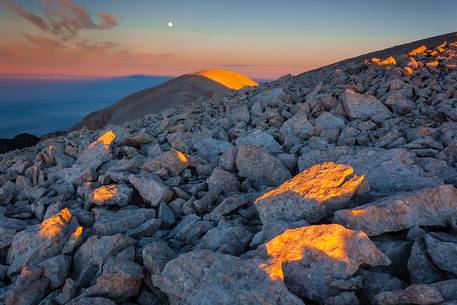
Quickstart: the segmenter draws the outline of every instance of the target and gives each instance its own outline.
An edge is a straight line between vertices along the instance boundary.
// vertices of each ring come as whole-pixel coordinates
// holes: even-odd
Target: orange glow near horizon
[[[227,87],[231,89],[238,90],[246,86],[259,86],[256,82],[241,74],[232,71],[219,69],[213,70],[208,70],[195,73],[194,75],[202,76],[214,81]]]
[[[62,232],[62,230],[71,219],[72,215],[71,211],[67,208],[65,208],[58,213],[46,219],[41,223],[39,231],[39,236],[43,238],[52,238]]]
[[[115,185],[105,185],[107,186],[102,186],[96,189],[95,190],[93,194],[93,201],[96,203],[102,203],[106,201],[110,200],[114,198],[118,191],[117,186]]]

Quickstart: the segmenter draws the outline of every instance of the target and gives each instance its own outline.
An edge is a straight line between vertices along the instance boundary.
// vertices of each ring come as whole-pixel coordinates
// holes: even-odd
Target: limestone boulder
[[[298,296],[318,302],[323,302],[323,300],[338,293],[338,289],[333,288],[332,283],[339,281],[349,280],[358,269],[360,265],[365,264],[373,266],[390,264],[389,260],[363,232],[350,230],[336,224],[328,225],[313,225],[287,230],[269,241],[260,248],[261,255],[267,259],[261,266],[272,280],[284,282],[288,289]]]
[[[171,305],[209,305],[218,304],[222,305],[243,304],[289,305],[304,305],[303,301],[287,290],[283,283],[271,279],[259,266],[256,260],[244,260],[230,255],[220,254],[207,250],[196,250],[182,255],[167,264],[160,275],[152,275],[152,283],[168,296]]]
[[[285,167],[282,162],[274,157],[262,148],[255,146],[240,146],[236,159],[236,164],[240,176],[246,178],[255,185],[276,186],[290,178],[290,173]]]
[[[15,234],[7,256],[7,262],[9,265],[8,274],[13,274],[18,272],[25,266],[37,264],[51,257],[61,254],[65,246],[72,236],[77,230],[78,226],[78,222],[69,209],[65,208],[58,213],[44,220],[39,224],[27,227],[26,229]]]
[[[437,187],[425,189],[408,193],[403,193],[387,197],[365,205],[360,206],[354,209],[337,211],[334,217],[334,221],[349,228],[366,232],[369,236],[378,235],[388,232],[394,232],[403,230],[415,226],[445,226],[449,225],[452,219],[457,216],[457,189],[451,185],[442,185]]]
[[[334,211],[348,207],[353,197],[364,195],[368,190],[367,184],[363,176],[357,176],[351,166],[343,164],[338,164],[331,162],[318,164],[306,169],[291,179],[285,182],[276,188],[260,196],[255,202],[255,206],[259,214],[260,219],[265,227],[278,222],[290,223],[295,221],[304,220],[309,223],[314,223],[326,217],[333,215]]]

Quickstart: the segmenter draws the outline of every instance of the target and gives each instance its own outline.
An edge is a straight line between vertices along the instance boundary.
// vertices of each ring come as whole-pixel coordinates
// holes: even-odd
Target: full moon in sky
[[[173,23],[172,22],[168,22],[168,27],[173,27]]]

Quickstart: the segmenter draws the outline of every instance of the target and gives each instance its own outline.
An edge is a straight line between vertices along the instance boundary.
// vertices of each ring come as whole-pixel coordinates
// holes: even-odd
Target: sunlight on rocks
[[[93,194],[93,201],[96,203],[102,203],[106,201],[108,201],[114,198],[118,191],[117,186],[115,185],[105,185],[107,186],[102,186],[96,189],[95,190]]]
[[[72,233],[72,237],[77,238],[78,238],[82,235],[83,231],[83,227],[82,226],[78,226],[74,232]]]
[[[109,130],[102,135],[94,142],[89,145],[89,148],[91,148],[95,146],[96,144],[101,143],[106,146],[109,146],[113,142],[116,137],[116,134],[111,130]]]
[[[176,150],[176,153],[180,161],[187,164],[188,162],[189,164],[189,161],[186,155],[180,151],[178,150]]]
[[[302,260],[308,251],[308,255],[312,252],[321,254],[328,258],[341,263],[350,264],[352,261],[352,254],[347,244],[352,239],[356,244],[358,240],[369,241],[366,233],[349,230],[339,225],[319,225],[317,226],[309,226],[291,229],[285,231],[268,242],[265,246],[269,257],[268,262],[259,264],[259,267],[268,273],[269,277],[273,280],[277,280],[284,281],[283,265]]]
[[[259,201],[272,196],[276,196],[282,193],[292,191],[302,197],[308,199],[313,199],[321,203],[323,203],[336,197],[341,197],[353,194],[364,180],[364,176],[359,176],[355,175],[354,170],[350,165],[338,164],[331,162],[327,162],[315,165],[305,170],[293,178],[287,181],[278,187],[271,191],[266,193],[256,200]],[[306,181],[312,181],[312,183],[304,183],[302,177],[306,177]]]
[[[427,51],[427,47],[424,45],[422,46],[421,46],[415,49],[408,54],[411,56],[416,56],[414,55],[422,54]]]
[[[46,219],[41,223],[39,231],[39,236],[43,238],[51,238],[58,235],[66,225],[71,219],[72,215],[71,211],[67,208],[65,208],[58,213]]]

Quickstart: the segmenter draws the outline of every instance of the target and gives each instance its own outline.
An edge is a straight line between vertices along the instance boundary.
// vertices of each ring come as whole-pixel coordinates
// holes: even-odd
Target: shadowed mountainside
[[[101,128],[108,124],[121,124],[136,119],[140,118],[147,114],[155,113],[163,109],[176,105],[181,105],[197,101],[200,98],[209,98],[215,93],[220,93],[227,92],[232,89],[238,90],[245,86],[257,86],[256,82],[241,74],[225,70],[208,70],[190,74],[186,74],[166,82],[158,86],[149,88],[132,94],[126,97],[114,104],[98,111],[91,113],[87,116],[79,123],[70,129],[75,130],[85,127],[92,129]]]

